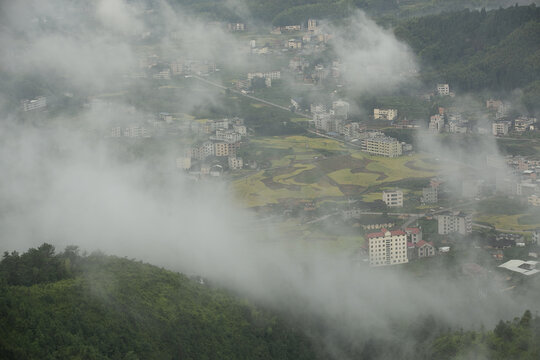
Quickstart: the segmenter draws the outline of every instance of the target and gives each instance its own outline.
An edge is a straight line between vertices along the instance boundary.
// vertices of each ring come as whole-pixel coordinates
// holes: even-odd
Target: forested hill
[[[512,90],[516,88],[538,88],[540,79],[540,8],[531,5],[488,11],[464,11],[428,16],[409,20],[396,28],[395,33],[400,39],[408,43],[421,59],[426,82],[441,82],[450,83],[451,87],[468,91],[480,90],[486,88],[497,90]]]
[[[352,10],[361,9],[373,17],[383,18],[392,22],[399,19],[447,11],[454,11],[468,8],[497,7],[501,6],[505,7],[515,4],[516,0],[381,0],[241,0],[237,1],[223,0],[168,0],[172,6],[181,6],[186,9],[213,19],[221,20],[246,22],[250,20],[267,22],[277,26],[305,23],[308,18],[329,19],[338,19],[350,15]]]
[[[181,275],[139,262],[98,254],[81,257],[73,246],[56,255],[53,247],[45,244],[24,254],[5,253],[0,265],[0,359],[220,359],[316,359],[307,339],[275,316],[229,295]]]

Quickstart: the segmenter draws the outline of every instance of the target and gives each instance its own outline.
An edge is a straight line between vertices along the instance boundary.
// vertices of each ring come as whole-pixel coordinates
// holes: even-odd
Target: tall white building
[[[403,207],[403,193],[401,190],[397,189],[392,191],[388,190],[384,190],[382,194],[382,199],[388,207]]]
[[[437,216],[438,220],[438,233],[442,235],[446,235],[452,233],[458,233],[462,235],[466,235],[472,233],[472,215],[457,211],[459,212],[448,212],[441,214]]]
[[[390,231],[384,228],[380,232],[372,233],[365,235],[368,242],[369,252],[369,257],[370,265],[374,266],[393,265],[400,264],[408,262],[407,253],[407,234],[401,230]]]

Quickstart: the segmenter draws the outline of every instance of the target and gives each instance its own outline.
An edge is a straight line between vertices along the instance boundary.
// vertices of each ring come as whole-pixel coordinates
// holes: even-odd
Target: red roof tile
[[[416,234],[420,233],[420,229],[418,228],[407,228],[405,229],[407,233],[408,232]]]
[[[384,237],[386,233],[388,230],[384,228],[382,228],[380,232],[370,233],[366,235],[366,238],[371,239],[371,238]],[[390,231],[391,235],[392,236],[403,235],[407,235],[401,230],[393,230],[395,231]]]

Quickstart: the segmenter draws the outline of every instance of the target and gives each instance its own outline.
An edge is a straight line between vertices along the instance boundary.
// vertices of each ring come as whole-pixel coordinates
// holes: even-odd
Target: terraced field
[[[407,179],[425,179],[435,175],[437,170],[428,155],[419,155],[390,158],[371,156],[347,147],[341,143],[330,139],[314,138],[302,136],[290,136],[286,137],[272,137],[256,138],[251,141],[257,153],[276,153],[275,157],[271,158],[271,167],[233,182],[233,187],[240,198],[250,207],[278,203],[291,199],[336,199],[348,196],[360,195],[372,201],[380,198],[380,187],[390,187]]]

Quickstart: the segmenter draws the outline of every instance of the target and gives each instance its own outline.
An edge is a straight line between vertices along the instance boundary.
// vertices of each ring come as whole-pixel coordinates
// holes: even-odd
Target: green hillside
[[[98,254],[79,256],[73,247],[60,254],[55,254],[52,246],[45,244],[22,255],[5,253],[0,268],[0,359],[311,359],[315,358],[308,340],[278,318],[245,302],[179,274],[135,261]]]
[[[449,82],[451,87],[467,91],[481,90],[487,88],[495,90],[512,90],[516,88],[534,88],[534,82],[540,80],[540,16],[540,9],[533,5],[488,11],[463,11],[423,17],[410,20],[397,27],[394,32],[400,39],[408,43],[421,59],[424,69],[423,76],[426,83]]]

